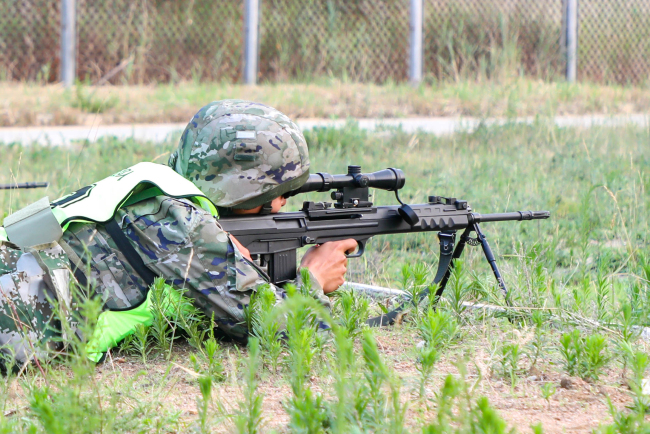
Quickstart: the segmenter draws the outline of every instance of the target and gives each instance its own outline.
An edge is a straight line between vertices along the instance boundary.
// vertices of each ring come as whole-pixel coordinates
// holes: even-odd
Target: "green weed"
[[[79,335],[74,333],[65,308],[57,304],[57,318],[62,319],[58,323],[66,339],[60,343],[65,345],[67,356],[51,364],[40,364],[41,373],[37,374],[27,367],[27,374],[17,378],[10,375],[4,379],[5,385],[18,384],[24,391],[23,403],[27,411],[16,410],[21,416],[6,419],[9,412],[0,417],[0,429],[4,432],[62,433],[77,432],[83,433],[98,432],[130,432],[140,430],[155,430],[163,426],[173,430],[178,428],[178,415],[159,409],[160,390],[155,388],[145,401],[137,388],[138,375],[126,379],[121,377],[114,382],[98,382],[95,376],[95,364],[88,359],[87,343],[82,339],[77,339],[78,335],[89,336],[93,333],[98,315],[101,310],[101,300],[97,298],[86,298],[80,290],[72,287],[76,302],[73,316],[79,330]],[[124,393],[137,400],[134,405],[124,406]],[[6,401],[1,405],[6,409]],[[7,399],[3,395],[0,400]]]
[[[464,303],[468,301],[471,293],[471,288],[468,273],[465,262],[459,259],[453,261],[454,265],[448,284],[443,295],[443,300],[446,306],[459,318],[467,308]]]
[[[440,433],[450,433],[481,432],[498,434],[515,432],[512,430],[508,431],[506,423],[491,406],[487,398],[481,397],[473,400],[471,387],[465,382],[465,369],[459,365],[461,375],[459,379],[451,375],[446,376],[443,384],[436,397],[437,411],[433,422],[423,428],[423,433],[429,434]]]
[[[560,350],[563,357],[566,371],[569,375],[577,375],[582,356],[583,347],[578,330],[575,330],[571,333],[563,334],[560,339],[561,348]]]
[[[155,281],[150,290],[151,304],[151,310],[153,318],[149,332],[155,343],[156,350],[161,351],[167,361],[171,358],[173,346],[173,338],[176,338],[175,334],[176,324],[169,319],[169,311],[174,311],[171,300],[163,296],[164,288],[164,280],[159,278]]]
[[[642,381],[645,377],[645,373],[650,365],[650,357],[646,352],[635,349],[632,344],[621,339],[618,344],[624,364],[623,375],[626,375],[626,368],[629,367],[632,372],[632,376],[628,380],[633,388],[642,388]]]
[[[549,410],[551,406],[550,399],[556,392],[556,388],[554,384],[549,382],[542,384],[541,391],[542,397],[547,401]]]
[[[425,387],[433,371],[435,364],[440,357],[440,353],[455,339],[458,332],[458,326],[455,318],[447,312],[441,309],[435,310],[429,307],[425,314],[418,318],[416,325],[419,337],[423,339],[422,345],[418,349],[418,369],[420,373],[420,387],[419,392],[420,398],[424,398]]]
[[[208,433],[208,423],[210,415],[210,405],[212,401],[212,387],[213,385],[211,376],[202,376],[198,378],[200,397],[197,401],[197,406],[199,417],[200,428],[202,433]]]
[[[601,425],[596,432],[599,434],[616,434],[639,433],[647,433],[650,429],[650,422],[648,422],[646,416],[650,408],[650,397],[642,393],[641,389],[633,387],[633,404],[628,407],[628,411],[617,409],[608,397],[607,401],[610,414],[614,422],[609,425]]]
[[[420,262],[413,265],[406,264],[402,267],[401,274],[401,279],[400,286],[407,294],[412,303],[411,304],[412,313],[416,320],[420,315],[420,294],[426,289],[430,282],[429,281],[430,273],[426,264]]]
[[[389,378],[389,373],[379,354],[375,340],[370,331],[364,332],[363,347],[363,359],[365,363],[365,369],[364,374],[366,382],[368,403],[364,411],[365,415],[373,427],[378,428],[383,425],[387,415],[387,398],[382,389],[384,384]]]
[[[612,284],[610,279],[606,278],[600,271],[596,277],[595,285],[596,287],[595,293],[596,299],[596,314],[599,321],[607,323],[611,320],[612,304]]]
[[[260,352],[261,352],[260,342],[257,338],[251,337],[248,342],[249,355],[245,364],[243,393],[245,398],[238,403],[238,409],[235,415],[235,423],[238,433],[243,434],[253,434],[262,432],[262,428],[263,420],[262,416],[263,396],[257,392],[258,382],[257,377],[259,368],[261,364]]]
[[[369,300],[362,295],[356,294],[352,291],[348,290],[339,290],[333,306],[333,313],[350,338],[354,338],[362,333],[365,326],[365,322],[368,318],[369,304]]]
[[[225,380],[225,375],[223,366],[221,362],[222,352],[219,344],[213,336],[208,337],[202,345],[202,351],[190,354],[190,361],[193,363],[195,371],[199,373],[204,377],[209,377],[213,381],[217,382]]]
[[[294,299],[295,308],[288,312],[286,325],[288,360],[290,375],[289,381],[293,395],[285,404],[285,408],[290,417],[290,426],[294,431],[315,433],[323,431],[323,424],[326,419],[326,414],[322,395],[315,392],[308,384],[308,376],[311,372],[314,359],[317,352],[316,343],[316,334],[319,326],[319,322],[313,310],[309,307],[308,296],[298,292],[294,287],[288,287],[289,297]],[[308,288],[302,291],[307,292]]]
[[[330,426],[334,433],[345,433],[350,432],[350,427],[355,419],[355,409],[358,408],[355,401],[361,400],[360,387],[360,380],[357,373],[356,358],[352,340],[348,338],[347,331],[338,328],[335,332],[335,342],[336,354],[334,360],[335,377],[334,390],[336,398],[336,402],[331,405],[329,413]]]
[[[542,310],[533,310],[531,314],[531,319],[534,326],[534,332],[533,339],[528,344],[525,352],[530,361],[530,366],[527,370],[532,371],[535,367],[539,359],[546,353],[547,347],[547,332],[545,323],[548,319],[548,315]]]
[[[142,363],[146,365],[147,357],[151,352],[153,348],[149,340],[149,336],[150,327],[143,324],[137,324],[133,335],[134,337],[131,344],[134,352],[140,356]]]
[[[520,343],[510,342],[500,346],[499,362],[497,371],[501,376],[510,380],[511,388],[514,389],[518,376],[522,373],[522,369],[519,365],[520,359],[522,354],[522,350],[519,344]]]
[[[569,333],[563,334],[560,339],[560,351],[563,357],[566,371],[569,375],[577,375],[584,379],[594,380],[598,380],[599,376],[603,374],[603,369],[609,361],[609,357],[607,353],[607,344],[605,336],[598,334],[591,335],[584,338],[577,329]]]
[[[245,309],[248,327],[252,335],[258,339],[263,351],[263,360],[265,360],[273,372],[277,372],[280,362],[280,358],[283,348],[280,338],[280,322],[276,320],[272,311],[276,303],[276,297],[275,290],[268,285],[263,285],[252,295],[250,303]]]

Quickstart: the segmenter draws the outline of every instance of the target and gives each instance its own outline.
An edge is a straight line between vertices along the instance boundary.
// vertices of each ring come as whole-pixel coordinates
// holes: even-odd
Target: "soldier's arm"
[[[223,330],[234,337],[244,337],[248,332],[245,327],[244,308],[250,301],[250,297],[257,288],[268,283],[263,274],[248,260],[243,255],[211,215],[198,208],[186,207],[178,211],[188,214],[176,216],[186,230],[187,236],[183,242],[170,248],[168,253],[147,264],[154,271],[165,278],[173,286],[184,291],[184,295],[193,299],[196,305],[204,311],[208,317],[213,317]],[[329,302],[316,278],[312,276],[312,293],[329,307]],[[277,303],[284,299],[284,289],[271,285],[276,294]]]

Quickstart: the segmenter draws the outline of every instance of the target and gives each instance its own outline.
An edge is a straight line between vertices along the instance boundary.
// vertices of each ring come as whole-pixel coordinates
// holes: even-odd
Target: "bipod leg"
[[[435,285],[444,280],[445,284],[448,277],[453,258],[462,253],[462,247],[454,249],[456,231],[445,231],[437,233],[440,243],[440,256],[437,273],[433,283]],[[385,314],[368,319],[366,322],[370,327],[379,327],[394,324],[398,317],[411,303],[416,305],[423,301],[430,293],[431,287],[428,287],[419,293],[418,298],[403,302],[395,309]],[[442,292],[439,285],[436,295],[436,301]],[[468,232],[469,228],[463,234],[464,237]]]
[[[474,223],[473,227],[472,229],[476,232],[478,241],[479,241],[483,250],[485,256],[490,266],[497,281],[499,287],[503,293],[505,298],[506,305],[510,306],[510,300],[509,302],[508,292],[501,274],[496,263],[496,260],[485,236],[482,232],[480,228],[478,223]]]
[[[437,303],[445,289],[454,266],[453,260],[460,258],[462,254],[470,234],[473,229],[471,226],[468,226],[461,235],[459,242],[455,247],[450,259],[447,260],[447,263],[444,269],[441,267],[443,254],[442,253],[442,240],[441,243],[441,257],[437,273],[433,283],[438,285],[438,287],[435,296],[435,303]]]
[[[443,231],[438,233],[440,249],[440,253],[437,272],[432,285],[434,285],[441,281],[447,272],[452,261],[456,232],[457,231]],[[417,300],[412,300],[414,304],[420,304],[430,293],[431,287],[428,287],[420,293]]]

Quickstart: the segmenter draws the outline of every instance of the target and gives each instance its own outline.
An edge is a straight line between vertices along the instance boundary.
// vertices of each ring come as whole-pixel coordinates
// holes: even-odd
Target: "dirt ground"
[[[479,339],[470,337],[449,350],[436,365],[436,370],[427,388],[428,411],[418,399],[418,374],[413,350],[418,340],[413,331],[398,327],[379,330],[376,337],[380,353],[386,362],[402,380],[402,401],[408,404],[407,424],[418,430],[435,416],[432,399],[448,374],[459,375],[454,361],[465,358],[467,362],[467,381],[475,386],[473,397],[486,396],[512,429],[520,433],[532,432],[530,426],[541,422],[545,433],[588,433],[602,424],[611,423],[607,403],[608,397],[618,409],[630,404],[631,399],[619,368],[613,367],[594,384],[575,377],[570,378],[563,374],[557,360],[545,360],[538,363],[536,368],[521,375],[514,388],[505,380],[491,375],[489,349]],[[146,366],[132,356],[110,358],[97,368],[97,381],[113,381],[117,378],[137,378],[133,386],[146,393],[165,383],[162,404],[165,408],[180,412],[181,420],[190,424],[198,417],[197,401],[200,397],[198,385],[186,361],[190,350],[186,344],[182,344],[175,350],[173,366],[166,374],[169,365],[161,360],[154,360]],[[257,391],[264,397],[264,428],[285,432],[289,419],[281,403],[292,394],[285,377],[265,371]],[[240,381],[236,375],[229,375],[225,382],[214,385],[213,400],[223,406],[225,413],[231,412],[242,395]],[[223,362],[226,372],[233,373],[245,357],[245,348],[229,343],[223,343]],[[327,391],[326,376],[319,376],[316,372],[327,372],[328,366],[315,366],[315,373],[311,380],[314,391]],[[541,386],[547,382],[554,384],[556,392],[547,403],[541,394]],[[235,428],[224,418],[213,426],[214,432],[231,432]],[[524,356],[521,365],[526,367],[527,361]],[[326,357],[319,363],[327,363]]]

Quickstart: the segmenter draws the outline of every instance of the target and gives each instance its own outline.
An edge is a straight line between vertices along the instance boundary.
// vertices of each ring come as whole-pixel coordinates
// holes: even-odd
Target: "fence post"
[[[421,82],[423,73],[423,0],[411,0],[410,9],[410,54],[409,77],[411,84],[417,84]]]
[[[76,0],[61,0],[61,29],[60,74],[60,79],[66,88],[73,85],[76,75]]]
[[[578,0],[564,0],[564,20],[564,28],[563,30],[564,34],[562,39],[564,43],[563,49],[566,56],[566,80],[569,82],[575,82],[577,74],[577,63],[578,59],[577,55],[578,43]]]
[[[259,0],[245,0],[244,11],[244,50],[243,73],[244,83],[254,85],[257,80],[259,51]]]

